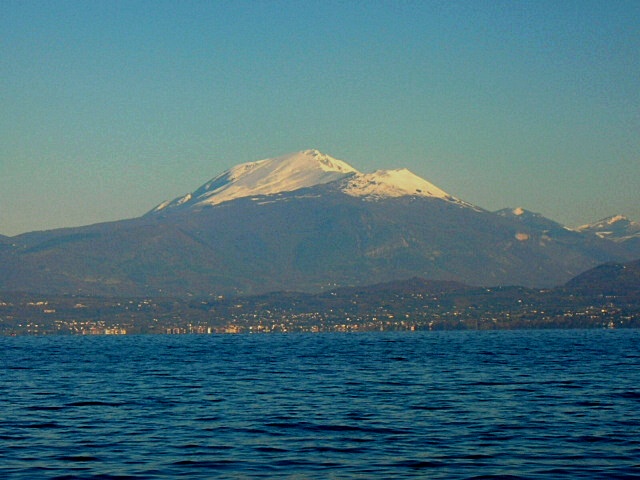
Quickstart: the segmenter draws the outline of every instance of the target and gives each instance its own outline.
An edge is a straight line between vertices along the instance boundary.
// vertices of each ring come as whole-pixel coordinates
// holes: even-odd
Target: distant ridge
[[[579,275],[567,282],[566,287],[571,289],[578,290],[592,294],[609,295],[613,294],[618,295],[626,295],[633,294],[640,297],[640,260],[624,263],[608,263],[598,266]]]
[[[615,241],[624,241],[633,238],[640,238],[640,223],[632,221],[624,215],[614,215],[600,220],[591,224],[584,225],[576,229],[579,231],[593,233],[600,237]]]

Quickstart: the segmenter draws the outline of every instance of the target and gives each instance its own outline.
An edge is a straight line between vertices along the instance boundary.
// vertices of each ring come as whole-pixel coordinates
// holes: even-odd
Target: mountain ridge
[[[621,214],[617,214],[602,219],[590,224],[583,225],[577,228],[577,231],[593,233],[602,238],[606,238],[615,241],[624,241],[633,238],[640,238],[640,223],[632,221],[627,217]]]
[[[544,287],[559,285],[582,272],[602,263],[629,260],[640,257],[640,246],[626,241],[615,242],[592,233],[572,230],[542,216],[517,208],[493,213],[457,199],[405,169],[387,170],[362,175],[349,165],[312,149],[283,156],[239,165],[208,181],[191,194],[160,205],[142,217],[81,227],[23,234],[6,241],[0,238],[0,290],[11,290],[100,295],[188,295],[251,294],[294,289],[316,292],[344,286],[353,286],[416,277],[481,285],[518,285]]]

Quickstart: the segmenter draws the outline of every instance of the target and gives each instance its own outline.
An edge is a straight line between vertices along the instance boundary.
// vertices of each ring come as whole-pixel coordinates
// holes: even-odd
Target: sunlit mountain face
[[[175,209],[199,208],[215,205],[235,199],[256,196],[283,194],[306,188],[332,184],[334,189],[351,196],[372,199],[394,198],[408,196],[438,198],[457,203],[464,203],[406,169],[388,170],[381,170],[368,174],[363,174],[345,162],[315,150],[306,150],[272,158],[240,164],[215,177],[193,192],[157,206],[152,212],[157,212]]]

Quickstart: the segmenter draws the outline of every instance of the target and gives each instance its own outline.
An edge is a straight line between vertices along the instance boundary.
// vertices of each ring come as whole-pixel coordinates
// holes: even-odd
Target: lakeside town
[[[262,333],[449,330],[462,329],[617,328],[640,328],[640,301],[636,295],[608,295],[560,290],[539,290],[520,287],[477,288],[450,286],[426,287],[415,280],[388,286],[383,289],[370,287],[350,288],[318,294],[278,293],[248,297],[233,297],[216,296],[203,299],[151,298],[117,298],[68,295],[56,296],[20,293],[0,293],[0,336],[31,335],[219,334]]]

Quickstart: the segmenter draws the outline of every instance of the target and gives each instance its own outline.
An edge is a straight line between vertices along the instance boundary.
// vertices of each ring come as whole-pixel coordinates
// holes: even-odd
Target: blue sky
[[[27,231],[88,224],[138,216],[165,200],[185,194],[232,165],[314,147],[365,171],[406,167],[452,194],[487,209],[523,206],[572,227],[620,212],[640,222],[640,1],[355,1],[24,1],[2,0],[0,10],[0,234],[11,235]]]

